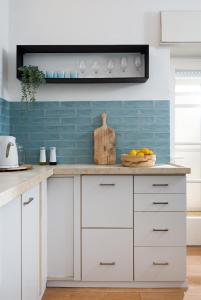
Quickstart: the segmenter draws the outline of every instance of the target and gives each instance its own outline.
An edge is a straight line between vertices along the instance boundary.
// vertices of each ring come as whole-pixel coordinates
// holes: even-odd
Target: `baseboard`
[[[94,288],[183,288],[187,289],[187,282],[95,282],[75,281],[48,281],[47,283],[47,287],[81,287],[85,288],[89,287]]]

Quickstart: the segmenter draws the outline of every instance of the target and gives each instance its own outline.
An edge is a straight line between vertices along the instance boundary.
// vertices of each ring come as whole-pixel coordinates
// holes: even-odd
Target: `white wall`
[[[20,97],[20,85],[16,77],[15,53],[16,49],[16,44],[132,44],[147,43],[151,45],[150,54],[150,79],[144,84],[121,84],[87,85],[48,85],[41,89],[37,99],[44,100],[130,100],[169,99],[169,87],[170,53],[169,48],[159,46],[160,34],[160,23],[159,12],[162,10],[194,10],[201,9],[201,0],[171,0],[167,1],[161,0],[92,0],[42,0],[10,0],[9,60],[9,100],[18,100]]]
[[[7,0],[0,0],[0,97],[6,97],[7,83],[7,59],[8,41],[8,26],[9,6],[9,1]]]

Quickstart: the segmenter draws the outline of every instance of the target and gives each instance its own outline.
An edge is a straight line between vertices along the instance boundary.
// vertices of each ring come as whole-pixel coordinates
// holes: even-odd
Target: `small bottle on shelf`
[[[49,164],[52,165],[56,165],[57,164],[56,151],[56,147],[50,147],[50,157]]]
[[[47,164],[46,157],[46,151],[45,147],[40,147],[40,160],[39,164],[42,165],[46,165]]]

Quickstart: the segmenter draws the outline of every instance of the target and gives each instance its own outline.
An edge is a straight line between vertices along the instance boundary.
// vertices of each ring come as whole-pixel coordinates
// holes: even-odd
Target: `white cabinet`
[[[21,197],[18,197],[10,202],[4,206],[0,208],[0,299],[5,300],[21,300]]]
[[[134,225],[135,230],[134,239],[135,246],[185,246],[186,238],[186,216],[185,212],[135,212]]]
[[[172,193],[176,194],[177,193],[186,193],[186,180],[185,176],[161,176],[157,175],[159,176],[134,176],[134,193],[146,193],[153,194],[151,193],[157,194]]]
[[[135,192],[134,199],[134,210],[137,211],[142,211],[163,212],[171,212],[181,211],[185,212],[186,210],[186,195],[184,194],[155,194],[157,193],[149,194],[136,194]]]
[[[133,281],[133,229],[83,229],[82,232],[82,280],[87,281]]]
[[[134,277],[135,281],[155,282],[166,281],[185,281],[186,273],[186,217],[185,213],[186,201],[186,181],[185,176],[134,176],[134,264]]]
[[[150,281],[154,282],[159,281],[157,282],[164,281],[185,281],[186,267],[186,247],[135,247],[134,255],[135,259],[134,260],[135,268],[134,275],[135,281]]]
[[[46,211],[46,185],[45,180],[39,185],[35,186],[24,193],[4,206],[0,208],[0,299],[7,300],[37,300],[41,299],[46,283],[46,227],[45,225],[46,221],[45,217]]]
[[[112,176],[104,175],[102,176],[83,176],[82,179],[82,281],[133,281],[133,176]]]
[[[74,181],[73,177],[53,177],[48,179],[48,279],[51,280],[68,280],[74,278],[74,210]]]
[[[118,176],[99,175],[97,176],[82,176],[82,227],[108,227],[129,228],[133,228],[133,176]]]
[[[40,200],[39,204],[40,208],[39,209],[40,213],[39,226],[39,290],[40,298],[42,298],[42,296],[46,288],[47,278],[47,181],[45,178],[40,184]]]
[[[26,192],[22,196],[22,300],[39,300],[39,184]]]

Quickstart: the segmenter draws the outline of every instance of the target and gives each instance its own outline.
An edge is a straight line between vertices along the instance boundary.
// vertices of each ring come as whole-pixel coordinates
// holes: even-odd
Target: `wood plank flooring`
[[[188,247],[187,268],[187,273],[189,286],[186,292],[181,289],[124,289],[88,288],[80,289],[82,288],[47,288],[43,300],[201,300],[201,247]]]

